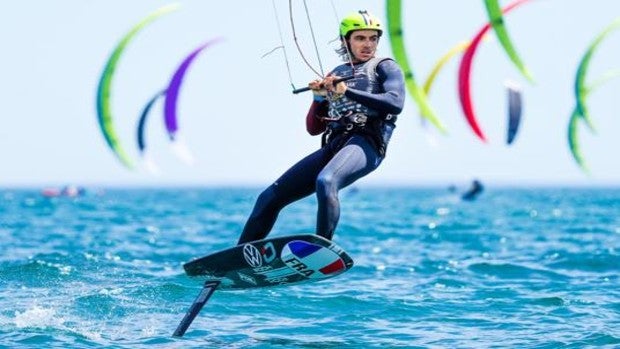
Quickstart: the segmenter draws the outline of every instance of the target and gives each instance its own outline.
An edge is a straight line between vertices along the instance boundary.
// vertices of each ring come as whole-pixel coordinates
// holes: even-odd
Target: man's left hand
[[[340,79],[340,77],[335,75],[329,75],[323,80],[323,84],[326,90],[333,93],[337,95],[344,95],[347,89],[347,85],[343,82],[340,82],[334,85],[334,82],[339,79]]]

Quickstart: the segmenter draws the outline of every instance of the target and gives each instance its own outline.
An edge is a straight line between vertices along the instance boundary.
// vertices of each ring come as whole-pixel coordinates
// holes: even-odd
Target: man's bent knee
[[[318,195],[325,197],[332,195],[337,191],[336,183],[332,174],[320,174],[316,181],[316,191]]]

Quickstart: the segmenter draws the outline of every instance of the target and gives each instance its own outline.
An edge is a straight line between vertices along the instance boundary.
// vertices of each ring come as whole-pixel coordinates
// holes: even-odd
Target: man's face
[[[378,31],[374,30],[359,30],[354,32],[350,35],[349,42],[350,48],[352,56],[354,62],[365,62],[373,58],[376,52],[377,47],[379,40],[379,36]]]

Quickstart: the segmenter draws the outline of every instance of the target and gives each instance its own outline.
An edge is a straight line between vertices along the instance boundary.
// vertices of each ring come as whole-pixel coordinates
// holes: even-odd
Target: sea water
[[[234,245],[261,188],[191,188],[90,190],[83,196],[46,198],[37,190],[0,189],[0,347],[65,348],[206,348],[390,348],[394,347],[469,348],[545,348],[620,347],[620,188],[487,188],[476,200],[467,202],[446,188],[372,188],[360,187],[341,191],[341,218],[334,240],[352,256],[356,265],[345,274],[323,281],[292,286],[242,291],[216,291],[182,339],[170,337],[202,286],[184,274],[182,263]],[[283,209],[270,236],[312,233],[316,220],[316,199],[312,196]]]

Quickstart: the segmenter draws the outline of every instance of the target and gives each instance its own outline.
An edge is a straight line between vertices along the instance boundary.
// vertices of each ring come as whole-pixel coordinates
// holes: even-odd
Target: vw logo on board
[[[251,267],[256,268],[262,266],[263,261],[259,250],[254,246],[250,244],[246,244],[243,248],[243,254],[246,261]]]

